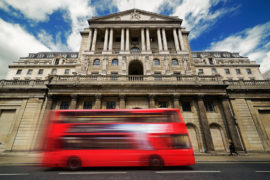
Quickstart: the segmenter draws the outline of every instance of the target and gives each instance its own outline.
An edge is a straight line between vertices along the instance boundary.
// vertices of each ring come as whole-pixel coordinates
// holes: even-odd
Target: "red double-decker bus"
[[[83,167],[116,166],[148,166],[153,167],[172,166],[193,165],[195,161],[193,150],[189,138],[187,129],[178,109],[129,109],[125,110],[57,110],[50,113],[47,119],[49,123],[43,140],[44,144],[44,151],[42,161],[42,166],[49,167],[66,167],[73,170]]]

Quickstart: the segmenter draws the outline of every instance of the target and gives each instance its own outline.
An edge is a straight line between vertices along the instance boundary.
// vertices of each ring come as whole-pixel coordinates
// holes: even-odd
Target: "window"
[[[150,37],[150,42],[155,42],[155,38],[154,37]]]
[[[121,38],[120,37],[116,37],[116,40],[114,41],[119,42],[121,41]]]
[[[228,74],[230,74],[230,70],[229,69],[225,69],[225,73]]]
[[[236,70],[236,74],[241,74],[241,73],[240,69],[234,69]]]
[[[172,59],[172,65],[175,66],[179,65],[178,60],[176,59]]]
[[[211,58],[209,58],[209,64],[213,65],[214,63],[213,64],[213,59]]]
[[[99,73],[97,72],[92,72],[92,80],[97,80],[98,76]]]
[[[65,73],[66,75],[69,74],[70,70],[71,69],[65,69]]]
[[[69,102],[67,101],[62,101],[60,105],[60,109],[69,109]]]
[[[58,65],[59,63],[59,59],[56,59],[55,61],[55,65]]]
[[[116,109],[116,102],[112,101],[108,101],[106,107],[106,109]]]
[[[95,66],[99,66],[100,65],[100,61],[101,60],[98,59],[94,60],[93,65]]]
[[[132,37],[131,40],[133,42],[138,42],[139,41],[138,37]]]
[[[182,110],[187,112],[191,112],[191,107],[190,102],[181,102],[182,108]]]
[[[118,66],[118,59],[113,59],[112,62],[112,66]]]
[[[198,75],[203,74],[204,74],[204,73],[203,69],[198,69]]]
[[[247,73],[248,74],[252,74],[251,69],[246,69]]]
[[[85,101],[83,107],[83,109],[92,109],[92,102],[90,101]]]
[[[27,73],[29,75],[31,75],[33,71],[33,69],[29,69]]]
[[[161,76],[161,72],[155,72],[154,75],[155,80],[162,80]]]
[[[160,60],[158,59],[154,59],[154,64],[155,66],[159,66],[160,64]]]
[[[18,69],[16,73],[18,75],[22,73],[22,69]]]
[[[212,68],[212,73],[214,74],[218,73],[217,72],[215,68]]]
[[[177,80],[181,80],[180,73],[181,72],[174,72],[173,75],[177,77],[176,78]]]
[[[43,71],[43,69],[39,69],[38,73],[39,75],[43,74],[44,69]]]
[[[131,50],[131,52],[137,53],[141,50],[137,47],[132,47]]]
[[[112,72],[111,75],[111,80],[117,80],[118,79],[117,74],[118,76],[118,72]]]
[[[167,108],[168,106],[167,102],[163,101],[159,101],[158,103],[158,107],[161,108]]]
[[[52,69],[51,74],[56,74],[57,70],[56,69]]]
[[[209,101],[205,101],[204,103],[205,105],[206,111],[210,112],[214,112],[214,107],[213,102]]]

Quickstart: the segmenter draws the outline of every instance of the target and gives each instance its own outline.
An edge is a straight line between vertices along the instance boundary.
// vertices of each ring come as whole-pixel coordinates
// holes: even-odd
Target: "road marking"
[[[239,162],[235,161],[235,162],[230,161],[226,162],[222,161],[221,162],[215,161],[217,162],[196,162],[196,164],[269,164],[270,162],[268,161],[263,162],[261,161],[256,161],[258,162],[254,161],[248,162],[249,161],[243,162]]]
[[[191,171],[156,171],[156,173],[219,173],[222,171],[193,171],[189,170]]]
[[[14,176],[25,175],[29,175],[29,173],[6,173],[4,174],[0,174],[0,176]]]
[[[128,172],[110,172],[104,171],[106,172],[59,172],[58,174],[62,175],[66,175],[79,174],[125,174]]]
[[[256,171],[256,173],[270,173],[270,171]]]

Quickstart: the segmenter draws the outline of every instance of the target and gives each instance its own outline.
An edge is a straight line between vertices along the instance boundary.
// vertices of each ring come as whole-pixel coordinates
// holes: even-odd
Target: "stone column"
[[[96,95],[95,98],[95,109],[101,109],[101,95]]]
[[[141,39],[142,51],[145,51],[145,39],[144,32],[144,28],[141,28]]]
[[[214,147],[212,138],[208,121],[206,113],[206,111],[204,103],[203,98],[202,96],[198,96],[198,100],[197,104],[198,108],[197,108],[199,112],[199,119],[201,127],[203,133],[203,137],[205,146],[206,152],[209,152],[214,151]]]
[[[97,36],[97,28],[95,28],[94,33],[93,40],[92,44],[91,51],[95,51],[96,42]]]
[[[174,95],[173,98],[173,104],[174,108],[180,109],[180,105],[179,102],[180,96],[178,95]]]
[[[176,51],[180,51],[179,46],[178,38],[177,35],[176,28],[174,28],[173,31],[174,40]]]
[[[240,150],[243,151],[243,149],[241,143],[240,138],[237,132],[235,120],[234,121],[233,115],[230,108],[229,100],[226,98],[222,98],[222,109],[221,109],[224,113],[225,118],[227,123],[230,135],[230,137],[235,146],[236,150]]]
[[[125,100],[126,96],[124,95],[120,95],[120,109],[125,109],[126,107]]]
[[[162,36],[163,42],[164,51],[168,51],[167,42],[166,35],[165,28],[162,28],[162,34],[163,38]]]
[[[155,96],[153,95],[149,95],[149,108],[155,108]]]
[[[147,51],[151,51],[150,42],[149,28],[146,28],[146,41],[147,47]]]
[[[181,48],[182,52],[183,51],[185,50],[185,46],[184,43],[181,29],[179,27],[178,31],[178,35]]]
[[[72,95],[71,98],[71,102],[69,108],[70,109],[76,109],[77,101],[77,96],[76,95]]]
[[[112,51],[113,41],[113,28],[110,29],[110,33],[109,46],[109,51]]]
[[[106,28],[105,31],[104,42],[103,51],[107,51],[108,35],[108,28]]]
[[[91,49],[92,35],[92,29],[89,29],[89,32],[87,44],[87,51],[90,51]]]
[[[157,30],[158,42],[159,51],[162,51],[163,49],[161,39],[160,29],[158,28]]]
[[[126,32],[126,51],[129,51],[129,29],[127,27]]]
[[[125,42],[124,38],[125,34],[123,33],[125,33],[125,29],[123,27],[121,30],[121,51],[124,51],[124,42]]]

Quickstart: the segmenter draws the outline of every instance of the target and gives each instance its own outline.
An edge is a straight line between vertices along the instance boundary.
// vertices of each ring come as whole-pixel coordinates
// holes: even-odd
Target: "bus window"
[[[178,134],[180,135],[171,135],[172,141],[172,145],[173,149],[189,149],[191,148],[189,140],[188,135],[184,135],[180,134],[182,135]]]

